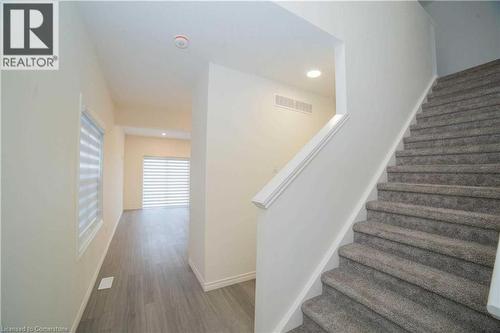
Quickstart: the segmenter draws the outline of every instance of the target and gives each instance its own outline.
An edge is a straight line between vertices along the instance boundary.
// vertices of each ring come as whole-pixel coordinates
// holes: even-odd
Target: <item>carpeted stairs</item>
[[[489,287],[500,229],[500,59],[495,61],[438,79],[410,130],[412,135],[404,139],[404,150],[396,152],[396,165],[387,168],[388,182],[378,184],[378,200],[367,203],[367,221],[354,224],[354,242],[339,249],[340,267],[322,274],[323,293],[301,305],[305,324],[291,331],[295,333],[305,332],[500,332],[500,322],[489,315],[486,309]]]

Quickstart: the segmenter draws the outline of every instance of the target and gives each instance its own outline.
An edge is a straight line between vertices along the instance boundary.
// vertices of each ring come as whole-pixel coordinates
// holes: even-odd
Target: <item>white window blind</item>
[[[78,230],[79,249],[80,253],[84,250],[95,234],[102,221],[102,169],[103,165],[102,160],[103,136],[103,132],[85,112],[82,111],[80,121],[80,146],[79,169],[79,188],[78,207],[79,211]]]
[[[167,206],[185,206],[189,205],[189,182],[190,162],[188,159],[156,157],[144,157],[143,164],[143,208]]]

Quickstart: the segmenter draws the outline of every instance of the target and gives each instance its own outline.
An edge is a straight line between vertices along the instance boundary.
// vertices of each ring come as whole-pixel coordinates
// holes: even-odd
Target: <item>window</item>
[[[86,112],[82,112],[80,119],[79,176],[78,213],[79,211],[78,226],[78,247],[80,255],[84,251],[95,235],[102,224],[102,173],[103,165],[102,161],[103,157],[103,131],[92,119]]]
[[[143,166],[143,208],[167,206],[185,206],[189,205],[189,180],[190,164],[189,159],[156,157],[144,157]]]

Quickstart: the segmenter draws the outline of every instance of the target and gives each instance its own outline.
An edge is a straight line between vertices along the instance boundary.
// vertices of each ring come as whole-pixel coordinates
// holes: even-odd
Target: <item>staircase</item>
[[[387,168],[388,182],[378,184],[378,200],[366,203],[367,221],[354,224],[354,242],[339,249],[340,267],[322,274],[323,294],[302,304],[304,324],[292,332],[494,332],[500,332],[500,322],[489,315],[486,309],[489,287],[500,229],[500,59],[495,61],[438,79],[411,128],[411,136],[404,139],[404,150],[396,152],[397,165]]]

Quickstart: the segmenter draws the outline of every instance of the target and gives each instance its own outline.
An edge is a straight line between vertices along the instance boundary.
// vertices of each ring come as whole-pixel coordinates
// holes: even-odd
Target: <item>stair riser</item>
[[[451,113],[441,114],[429,116],[423,113],[419,116],[417,116],[417,124],[428,124],[437,122],[448,121],[452,121],[458,118],[471,117],[484,117],[487,115],[494,115],[495,113],[500,114],[500,105],[495,105],[486,107],[472,110],[470,110]]]
[[[487,144],[500,143],[500,133],[498,134],[490,134],[477,136],[457,138],[445,139],[440,139],[427,141],[409,142],[404,144],[405,149],[431,148],[448,146],[471,145]]]
[[[399,333],[407,332],[396,324],[384,317],[362,304],[345,295],[339,291],[324,284],[323,285],[323,294],[327,295],[333,299],[335,303],[340,304],[345,308],[360,316],[361,317],[368,318],[371,322],[376,323],[376,327],[374,324],[374,332],[378,332],[382,333],[386,332]]]
[[[418,184],[430,184],[453,185],[476,186],[500,186],[500,174],[472,173],[412,173],[388,172],[388,178],[389,182],[413,183]]]
[[[438,312],[445,313],[475,331],[486,332],[498,332],[500,329],[500,321],[497,321],[486,315],[456,302],[407,282],[398,278],[344,257],[340,257],[340,267],[349,267],[355,270],[359,274],[368,278],[374,279],[379,284],[410,299],[415,302],[422,304]]]
[[[496,72],[485,76],[480,79],[464,81],[460,83],[451,85],[447,84],[441,85],[439,83],[434,86],[431,93],[430,92],[429,97],[436,97],[451,94],[457,93],[465,90],[472,89],[495,83],[500,81],[500,73]]]
[[[491,279],[492,269],[491,268],[468,261],[442,254],[381,238],[358,232],[354,232],[354,241],[404,258],[460,276],[486,285],[490,283]]]
[[[418,128],[410,129],[411,135],[439,134],[449,132],[453,132],[472,129],[482,128],[492,126],[500,126],[500,118],[489,118],[491,119],[486,119],[467,122],[434,127]]]
[[[436,87],[437,90],[441,89],[466,82],[469,82],[477,80],[481,80],[487,77],[500,71],[500,65],[496,64],[483,69],[476,70],[472,72],[466,73],[461,73],[455,76],[446,78],[439,78]]]
[[[486,95],[495,94],[500,94],[500,85],[495,84],[461,92],[453,94],[434,97],[428,97],[426,104],[430,107],[457,102],[474,98],[479,98]]]
[[[494,214],[500,214],[500,200],[488,198],[461,196],[457,196],[444,194],[417,193],[387,190],[378,190],[379,200],[399,202],[418,205],[424,205],[434,207],[446,208]]]
[[[422,106],[422,111],[423,113],[435,115],[440,114],[448,114],[458,112],[472,111],[478,109],[487,107],[496,106],[500,104],[500,97],[496,95],[492,94],[476,98],[460,101],[455,103],[451,103],[438,106],[432,106],[428,104],[424,103]]]
[[[496,245],[498,240],[498,232],[492,230],[480,228],[459,224],[451,223],[435,220],[386,212],[367,209],[367,219],[415,230],[460,239],[467,241],[471,241],[486,245]]]
[[[500,163],[500,152],[489,152],[487,153],[479,153],[461,154],[439,155],[415,156],[404,156],[396,157],[396,161],[397,165],[421,165],[440,164],[438,165],[447,164],[481,164]]]
[[[308,333],[329,333],[325,330],[324,330],[310,318],[306,315],[304,313],[303,317],[303,321],[304,331]]]

